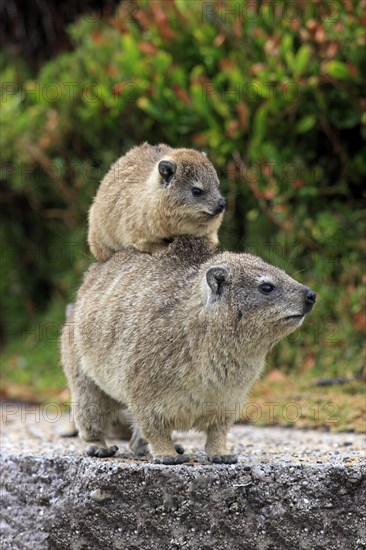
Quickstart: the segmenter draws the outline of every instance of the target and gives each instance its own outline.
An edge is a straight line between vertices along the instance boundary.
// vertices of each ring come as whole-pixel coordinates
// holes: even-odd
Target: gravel
[[[35,405],[4,403],[2,409],[1,462],[1,549],[96,549],[107,546],[113,549],[229,549],[357,549],[366,548],[364,505],[366,501],[365,464],[365,440],[362,434],[343,433],[339,434],[272,427],[262,428],[246,425],[235,425],[229,436],[229,451],[239,453],[239,463],[234,465],[209,465],[203,450],[204,436],[196,433],[176,434],[176,441],[183,444],[192,459],[189,463],[178,466],[153,465],[148,458],[136,459],[130,453],[127,442],[111,439],[120,448],[115,457],[100,459],[83,456],[78,438],[64,439],[59,436],[68,420],[55,405],[40,408]]]

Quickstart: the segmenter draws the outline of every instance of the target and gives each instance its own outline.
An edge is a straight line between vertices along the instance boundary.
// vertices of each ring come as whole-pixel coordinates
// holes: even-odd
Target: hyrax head
[[[159,161],[157,168],[162,199],[166,207],[170,206],[180,218],[197,225],[209,225],[221,221],[225,206],[225,202],[219,190],[220,183],[216,172],[212,164],[204,153],[190,149],[175,149]]]
[[[203,274],[203,282],[205,307],[209,315],[215,312],[220,318],[220,324],[234,330],[239,339],[258,347],[263,345],[269,349],[282,338],[288,335],[301,325],[307,313],[311,312],[316,300],[316,293],[293,279],[282,270],[266,263],[260,258],[247,254],[239,254],[223,253],[215,257],[215,264],[207,268]]]

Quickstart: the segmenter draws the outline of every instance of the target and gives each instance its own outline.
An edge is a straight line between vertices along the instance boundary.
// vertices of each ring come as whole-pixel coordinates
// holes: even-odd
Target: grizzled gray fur
[[[86,274],[75,304],[72,323],[66,323],[62,337],[62,360],[70,385],[77,427],[89,454],[100,456],[113,455],[117,449],[105,444],[105,431],[111,415],[117,415],[120,408],[127,408],[142,437],[148,442],[150,451],[155,461],[169,464],[185,462],[188,457],[178,455],[171,438],[172,431],[195,428],[207,433],[206,451],[210,461],[231,463],[237,460],[226,451],[226,437],[234,418],[226,411],[235,410],[235,404],[244,402],[250,388],[261,372],[267,353],[281,339],[299,327],[315,302],[315,293],[290,277],[283,271],[250,254],[223,253],[213,254],[205,240],[182,236],[161,252],[152,255],[142,254],[132,247],[114,255],[109,261],[92,265]]]

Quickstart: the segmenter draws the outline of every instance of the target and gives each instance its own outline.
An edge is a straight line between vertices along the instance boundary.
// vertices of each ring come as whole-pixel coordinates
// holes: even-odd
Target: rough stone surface
[[[235,426],[230,434],[229,446],[241,456],[237,465],[210,465],[202,451],[204,440],[202,434],[177,434],[177,441],[182,442],[192,457],[191,462],[180,466],[152,465],[148,459],[136,460],[129,453],[127,443],[113,440],[120,448],[115,458],[99,459],[83,456],[78,439],[61,439],[58,435],[63,422],[51,407],[40,409],[30,405],[4,404],[3,409],[3,426],[1,442],[1,549],[97,549],[107,547],[113,549],[213,549],[217,550],[268,549],[366,549],[364,505],[366,500],[364,436],[352,434],[335,434],[289,429]]]

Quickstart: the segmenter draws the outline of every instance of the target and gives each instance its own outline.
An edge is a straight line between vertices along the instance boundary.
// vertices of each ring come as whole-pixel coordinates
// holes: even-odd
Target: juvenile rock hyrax
[[[133,246],[143,252],[153,252],[167,246],[169,239],[181,235],[207,236],[209,242],[216,245],[218,241],[217,233],[222,220],[225,203],[219,191],[219,180],[213,166],[204,153],[190,149],[174,149],[164,144],[155,146],[146,143],[133,148],[113,165],[102,181],[89,212],[89,222],[88,241],[91,251],[98,260],[106,260],[115,252],[126,246]]]
[[[315,303],[316,293],[294,280],[283,271],[252,255],[225,252],[214,255],[206,248],[203,239],[184,237],[177,239],[163,251],[153,255],[142,254],[131,247],[113,256],[109,261],[92,265],[86,275],[77,297],[73,325],[65,325],[62,336],[62,360],[70,385],[76,423],[83,440],[88,443],[87,454],[98,456],[112,456],[116,447],[107,447],[104,439],[108,418],[122,406],[127,407],[143,438],[148,441],[151,454],[156,462],[171,464],[187,461],[187,457],[178,455],[172,443],[171,435],[173,430],[199,429],[207,433],[206,451],[211,462],[235,463],[236,457],[228,454],[226,448],[227,433],[234,420],[232,412],[238,403],[244,404],[248,391],[261,372],[267,352],[281,339],[299,327]]]

